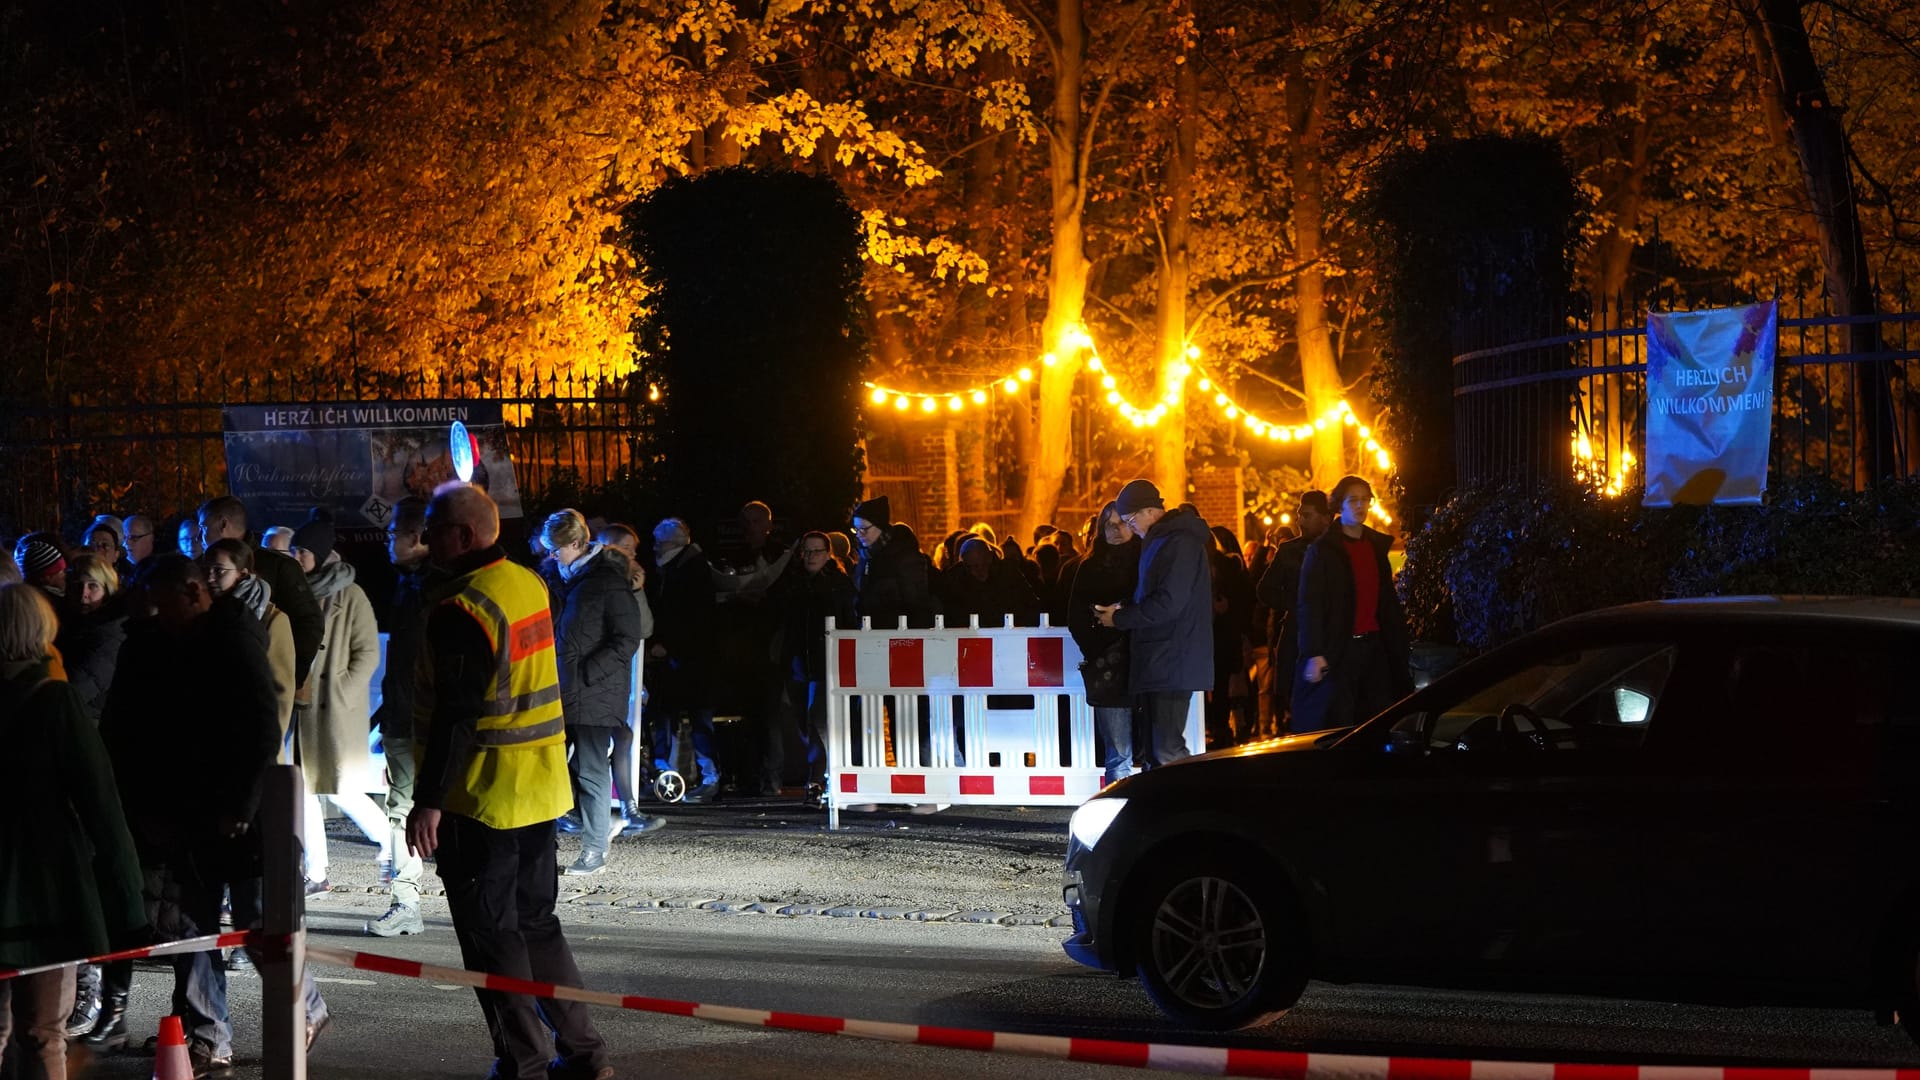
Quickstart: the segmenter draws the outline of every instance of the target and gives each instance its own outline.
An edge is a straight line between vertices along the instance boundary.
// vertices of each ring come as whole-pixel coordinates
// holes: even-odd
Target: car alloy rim
[[[1154,966],[1162,981],[1180,1000],[1195,1007],[1211,1009],[1227,1008],[1243,999],[1260,980],[1268,953],[1268,933],[1258,908],[1249,895],[1231,881],[1213,876],[1185,880],[1167,892],[1154,915],[1151,944]]]

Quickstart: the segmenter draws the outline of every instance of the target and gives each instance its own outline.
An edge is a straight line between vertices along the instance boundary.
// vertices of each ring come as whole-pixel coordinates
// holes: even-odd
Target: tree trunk
[[[1085,180],[1082,169],[1082,95],[1087,47],[1082,0],[1056,0],[1058,52],[1049,139],[1050,184],[1052,199],[1052,236],[1047,313],[1043,331],[1043,346],[1057,358],[1055,364],[1034,364],[1039,390],[1033,442],[1027,451],[1025,493],[1016,534],[1029,537],[1037,525],[1052,523],[1071,457],[1071,413],[1074,382],[1084,360],[1080,349],[1069,344],[1072,332],[1081,327],[1088,271],[1084,240]]]
[[[1327,415],[1345,396],[1326,312],[1325,273],[1317,263],[1325,254],[1322,156],[1325,113],[1330,88],[1324,76],[1309,75],[1299,59],[1290,59],[1286,90],[1293,137],[1289,172],[1293,195],[1292,220],[1296,263],[1304,268],[1294,282],[1295,332],[1309,424]],[[1345,470],[1343,425],[1333,421],[1315,431],[1310,448],[1309,471],[1315,488],[1328,491]]]
[[[1877,304],[1851,178],[1848,139],[1811,48],[1798,0],[1755,0],[1751,14],[1765,71],[1786,118],[1813,220],[1832,313],[1841,316],[1876,315]],[[1898,460],[1888,365],[1878,361],[1851,364],[1856,434],[1851,483],[1869,483],[1905,472]],[[1864,322],[1844,327],[1847,352],[1856,356],[1879,352],[1879,324]]]
[[[1156,316],[1158,374],[1155,397],[1147,406],[1166,404],[1167,412],[1151,430],[1152,478],[1165,496],[1176,502],[1187,487],[1187,422],[1184,395],[1187,360],[1187,302],[1190,272],[1189,240],[1197,141],[1197,59],[1189,54],[1176,57],[1174,76],[1174,135],[1165,165],[1165,194],[1168,208],[1163,227]]]

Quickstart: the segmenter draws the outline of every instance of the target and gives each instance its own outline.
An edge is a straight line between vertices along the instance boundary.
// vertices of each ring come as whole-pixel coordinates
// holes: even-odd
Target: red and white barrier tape
[[[476,988],[742,1025],[1109,1065],[1223,1076],[1278,1078],[1282,1080],[1920,1080],[1920,1070],[1752,1068],[1566,1064],[1370,1056],[1165,1044],[999,1032],[750,1009],[596,991],[442,967],[376,954],[308,945],[308,959],[342,967]]]
[[[28,968],[0,970],[0,981],[56,970],[78,964],[96,964],[127,960],[135,960],[207,951],[250,944],[267,945],[271,939],[259,932],[234,931],[179,940],[158,945],[119,951],[79,960],[72,960]]]

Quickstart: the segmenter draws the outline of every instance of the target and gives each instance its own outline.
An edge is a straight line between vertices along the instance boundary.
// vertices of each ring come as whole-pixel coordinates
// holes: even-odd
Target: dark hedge
[[[1670,598],[1760,594],[1920,596],[1920,480],[1898,481],[1857,495],[1816,479],[1777,483],[1763,507],[1642,508],[1637,491],[1606,500],[1574,485],[1518,486],[1459,494],[1444,504],[1407,544],[1407,564],[1398,584],[1415,639],[1457,644],[1471,652],[1483,651],[1563,617],[1615,604]]]

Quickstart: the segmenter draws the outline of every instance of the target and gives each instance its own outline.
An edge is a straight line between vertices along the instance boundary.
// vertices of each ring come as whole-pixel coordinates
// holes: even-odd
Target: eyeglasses
[[[129,534],[126,539],[129,544],[135,542],[146,539],[154,535],[150,532],[141,534]]]

